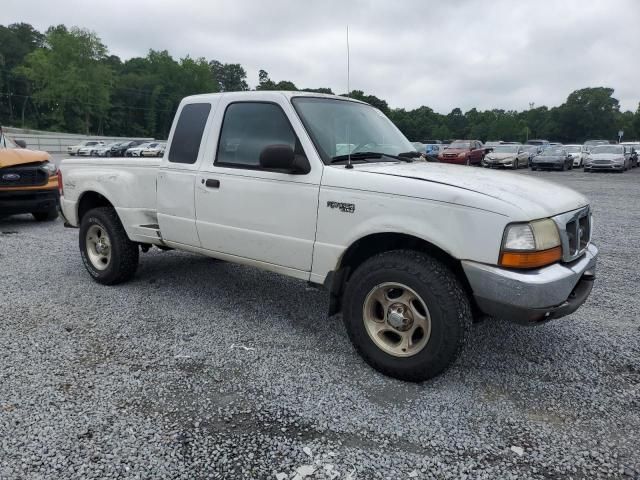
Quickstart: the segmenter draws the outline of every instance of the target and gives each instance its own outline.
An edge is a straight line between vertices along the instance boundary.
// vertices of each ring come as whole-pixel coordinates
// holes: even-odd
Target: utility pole
[[[529,137],[529,128],[528,123],[527,121],[526,132],[526,140],[528,143]],[[534,102],[529,102],[529,110],[533,109],[534,105]]]

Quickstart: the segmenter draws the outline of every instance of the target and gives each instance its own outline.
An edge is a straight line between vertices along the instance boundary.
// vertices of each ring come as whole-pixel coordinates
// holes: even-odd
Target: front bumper
[[[590,165],[585,165],[586,170],[597,170],[616,171],[620,171],[624,170],[625,165],[623,164],[588,164]]]
[[[8,215],[49,211],[59,206],[59,193],[57,189],[33,190],[26,190],[0,191],[0,215]]]
[[[486,314],[524,324],[534,324],[568,315],[577,310],[587,299],[593,286],[598,249],[595,245],[590,244],[584,254],[575,261],[568,263],[558,263],[538,269],[530,270],[521,270],[507,269],[463,260],[462,265],[479,309]]]
[[[564,162],[533,162],[532,164],[531,162],[531,167],[535,168],[546,169],[562,169]]]

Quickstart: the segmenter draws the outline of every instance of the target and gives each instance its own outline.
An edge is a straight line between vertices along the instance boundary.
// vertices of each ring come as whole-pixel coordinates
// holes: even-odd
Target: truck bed
[[[64,209],[68,222],[78,227],[77,209],[81,191],[93,191],[102,195],[114,205],[130,238],[139,242],[159,243],[159,234],[155,226],[157,222],[156,199],[156,184],[157,172],[162,158],[95,158],[77,159],[63,159],[60,167],[64,185]]]

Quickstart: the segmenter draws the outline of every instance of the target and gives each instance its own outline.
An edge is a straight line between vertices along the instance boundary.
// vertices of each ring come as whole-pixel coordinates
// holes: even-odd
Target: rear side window
[[[270,103],[243,102],[231,104],[227,107],[223,121],[215,164],[251,168],[259,168],[260,154],[265,147],[271,145],[289,145],[298,154],[303,154],[295,133],[280,106]]]
[[[205,126],[211,107],[210,103],[194,103],[185,105],[181,112],[172,140],[168,158],[169,161],[175,163],[192,164],[196,162]]]

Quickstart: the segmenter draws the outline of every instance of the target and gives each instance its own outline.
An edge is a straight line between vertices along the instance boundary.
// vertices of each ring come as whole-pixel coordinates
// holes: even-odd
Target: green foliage
[[[217,85],[217,90],[221,92],[230,91],[244,91],[249,89],[246,79],[246,70],[239,64],[223,64],[215,59],[208,63],[213,78]]]
[[[67,30],[65,26],[51,27],[47,32],[43,48],[37,48],[26,56],[23,64],[14,69],[15,73],[28,79],[33,87],[33,99],[38,106],[44,123],[55,129],[69,128],[89,133],[92,125],[99,125],[106,116],[110,103],[112,72],[110,67],[103,63],[107,50],[94,33],[77,28]]]
[[[177,60],[166,51],[150,50],[145,57],[137,57],[124,61],[109,53],[95,33],[75,27],[69,29],[63,25],[49,28],[44,35],[27,23],[0,26],[0,123],[71,132],[81,132],[120,136],[167,137],[175,111],[183,97],[199,93],[249,90],[246,72],[241,64],[187,57]],[[359,90],[352,90],[348,96],[369,103],[384,112],[410,140],[470,138],[468,139],[524,141],[528,138],[542,138],[564,142],[581,142],[589,138],[617,140],[617,130],[624,130],[624,140],[640,139],[640,103],[636,112],[621,112],[612,88],[599,87],[581,89],[571,93],[564,104],[550,109],[543,106],[520,112],[496,109],[480,111],[474,108],[464,113],[458,107],[445,115],[437,113],[426,105],[411,110],[390,108],[385,100]],[[299,88],[289,80],[273,81],[265,70],[259,70],[257,90],[289,90],[333,94],[330,88]]]

